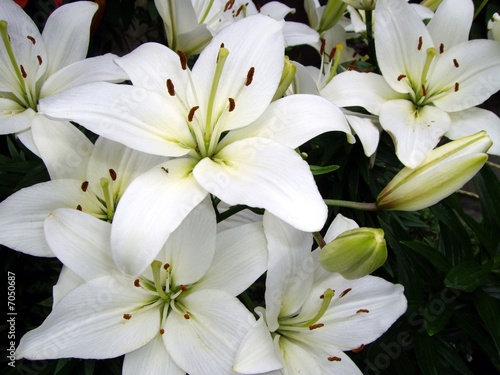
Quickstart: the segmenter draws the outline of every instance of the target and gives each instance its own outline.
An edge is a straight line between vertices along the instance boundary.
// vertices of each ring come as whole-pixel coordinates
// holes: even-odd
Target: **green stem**
[[[324,239],[320,233],[318,232],[314,232],[312,233],[315,241],[320,248],[324,248],[322,247],[326,246],[326,243]]]
[[[474,14],[473,19],[475,19],[479,14],[484,7],[488,2],[488,0],[483,0],[483,1],[476,10]]]
[[[237,205],[230,208],[222,213],[218,215],[217,220],[218,223],[223,221],[235,214],[247,208],[247,206],[243,205]]]
[[[374,40],[373,35],[373,11],[371,10],[365,10],[366,19],[365,19],[367,34],[368,51],[369,55],[369,61],[374,65],[376,65],[376,56]]]
[[[376,202],[369,203],[363,202],[358,202],[341,200],[325,199],[324,202],[329,206],[333,206],[351,208],[360,210],[371,211],[377,211],[378,209]]]

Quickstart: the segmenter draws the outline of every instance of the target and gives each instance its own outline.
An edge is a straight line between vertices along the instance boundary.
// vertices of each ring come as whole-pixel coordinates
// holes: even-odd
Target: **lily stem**
[[[374,65],[376,65],[376,56],[374,40],[373,35],[373,11],[371,10],[365,10],[366,19],[365,17],[367,36],[368,49],[369,57],[369,61]]]
[[[360,210],[371,211],[377,211],[378,209],[377,203],[375,202],[368,203],[364,202],[358,202],[341,200],[325,199],[324,202],[329,206],[333,206],[351,208]]]

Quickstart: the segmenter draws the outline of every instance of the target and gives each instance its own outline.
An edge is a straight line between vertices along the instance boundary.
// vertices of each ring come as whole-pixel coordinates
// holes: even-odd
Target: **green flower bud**
[[[343,0],[345,3],[357,9],[364,10],[375,10],[376,0]]]
[[[341,0],[328,0],[320,20],[318,30],[317,30],[320,34],[330,29],[337,24],[337,23],[343,15],[348,5]]]
[[[447,197],[460,188],[476,174],[486,162],[488,157],[486,152],[493,143],[486,132],[482,131],[475,134],[450,142],[431,151],[421,165],[414,169],[406,167],[399,172],[382,191],[377,198],[377,205],[379,209],[388,210],[415,211],[428,207]]]
[[[325,269],[331,272],[337,272],[347,279],[356,279],[368,275],[381,266],[385,261],[387,257],[387,248],[383,230],[378,228],[366,228],[362,227],[349,230],[342,233],[331,242],[326,245],[321,249],[319,258],[320,262]]]

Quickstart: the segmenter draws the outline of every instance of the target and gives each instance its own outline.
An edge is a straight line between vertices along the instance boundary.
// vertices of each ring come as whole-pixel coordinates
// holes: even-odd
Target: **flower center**
[[[120,194],[114,194],[114,182],[117,178],[117,174],[113,169],[109,169],[109,177],[102,177],[100,180],[100,184],[102,195],[95,192],[90,188],[88,181],[84,181],[81,186],[82,192],[89,192],[97,203],[102,212],[100,213],[96,213],[88,212],[100,219],[108,222],[112,222],[114,215],[120,196]],[[77,209],[81,211],[83,210],[82,206],[78,204]]]

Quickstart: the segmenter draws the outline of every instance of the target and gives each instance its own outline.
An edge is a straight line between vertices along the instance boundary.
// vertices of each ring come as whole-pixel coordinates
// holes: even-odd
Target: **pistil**
[[[162,263],[158,260],[154,260],[151,264],[151,267],[153,275],[154,283],[156,290],[156,291],[161,298],[166,301],[170,301],[170,298],[168,294],[169,290],[164,290],[163,287],[162,279],[161,274]],[[167,272],[167,279],[165,283],[165,288],[167,288],[169,284],[168,279],[168,270]]]

